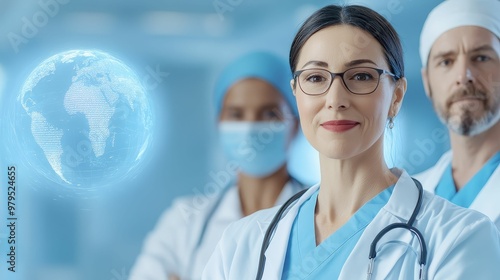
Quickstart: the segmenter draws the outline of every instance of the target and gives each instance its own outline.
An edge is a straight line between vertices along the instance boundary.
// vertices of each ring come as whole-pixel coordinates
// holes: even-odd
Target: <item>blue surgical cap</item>
[[[214,96],[216,117],[220,115],[225,95],[230,87],[239,81],[250,78],[257,78],[265,81],[274,86],[282,95],[290,107],[293,114],[297,117],[298,113],[295,98],[290,87],[290,81],[292,78],[289,67],[286,61],[273,54],[262,52],[253,52],[239,58],[226,67],[220,76],[216,84]]]

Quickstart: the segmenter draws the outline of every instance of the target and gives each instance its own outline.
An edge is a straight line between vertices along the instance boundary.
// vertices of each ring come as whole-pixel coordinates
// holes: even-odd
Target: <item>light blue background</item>
[[[20,160],[9,150],[7,130],[9,124],[5,113],[28,75],[40,62],[52,55],[70,49],[101,49],[121,59],[149,83],[149,92],[156,115],[156,135],[142,171],[135,179],[83,196],[39,178],[34,182],[29,168],[20,169],[18,174],[20,191],[18,195],[20,225],[18,229],[19,250],[18,267],[26,275],[6,273],[5,261],[5,218],[0,216],[0,279],[59,280],[125,280],[146,235],[153,227],[162,211],[178,196],[193,194],[210,182],[209,171],[218,172],[225,167],[215,138],[211,94],[215,79],[223,67],[233,59],[253,49],[268,50],[286,57],[293,37],[302,21],[315,10],[334,1],[208,0],[152,0],[134,1],[112,0],[59,0],[58,8],[27,42],[19,45],[17,53],[7,37],[11,32],[21,35],[25,18],[33,23],[33,16],[46,13],[40,4],[51,1],[0,0],[0,118],[2,141],[0,163],[0,214],[6,209],[6,167],[11,164],[18,165]],[[391,21],[401,36],[404,47],[408,88],[402,111],[396,120],[396,126],[388,137],[389,159],[413,173],[429,167],[448,146],[446,131],[439,123],[424,93],[420,77],[420,62],[418,54],[418,37],[426,15],[439,1],[389,0],[374,0],[371,5]],[[293,152],[291,170],[300,179],[312,184],[317,178],[316,154],[300,139]],[[169,75],[158,80],[145,78],[157,69]],[[222,14],[217,12],[214,2],[231,9]]]

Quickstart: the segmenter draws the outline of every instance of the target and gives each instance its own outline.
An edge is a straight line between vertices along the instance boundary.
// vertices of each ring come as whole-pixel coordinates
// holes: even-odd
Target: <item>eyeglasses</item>
[[[304,93],[308,95],[321,95],[328,91],[332,84],[335,76],[340,76],[347,90],[354,94],[363,95],[372,93],[377,89],[382,73],[394,77],[397,81],[400,77],[386,70],[368,67],[355,67],[340,73],[333,73],[325,69],[307,69],[296,71],[294,74],[294,80],[298,82],[299,86]]]

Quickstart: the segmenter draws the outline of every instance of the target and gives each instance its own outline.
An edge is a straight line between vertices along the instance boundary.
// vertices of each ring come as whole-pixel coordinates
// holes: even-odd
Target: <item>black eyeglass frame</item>
[[[322,95],[328,92],[336,76],[340,76],[342,82],[347,90],[353,94],[358,95],[367,95],[373,93],[377,89],[380,82],[380,79],[383,74],[386,74],[394,78],[397,82],[401,77],[390,72],[386,70],[372,67],[354,67],[348,69],[343,72],[335,73],[329,71],[329,70],[321,68],[315,68],[299,70],[294,72],[293,75],[294,80],[299,86],[302,91],[307,95],[313,96],[317,96]],[[368,69],[366,68],[374,70],[379,74],[377,84],[374,89],[370,92],[364,93],[357,93],[352,91],[347,85],[344,79],[344,75],[345,73],[354,69]],[[329,85],[324,92],[316,94],[310,94],[303,90],[301,85],[297,78],[301,75],[300,74],[306,71],[310,71],[311,70],[319,70],[327,72],[331,74],[331,80]]]

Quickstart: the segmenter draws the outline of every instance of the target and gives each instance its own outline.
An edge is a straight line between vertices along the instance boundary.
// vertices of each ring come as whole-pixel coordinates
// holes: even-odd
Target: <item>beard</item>
[[[474,136],[482,133],[488,130],[500,120],[500,96],[494,92],[488,99],[488,94],[484,91],[479,89],[473,84],[466,84],[468,85],[458,89],[446,100],[444,106],[440,106],[433,101],[434,107],[442,123],[446,125],[449,129],[458,134],[464,136]],[[467,105],[454,105],[455,102],[466,98],[471,98],[479,100]],[[429,95],[433,97],[432,90]]]

